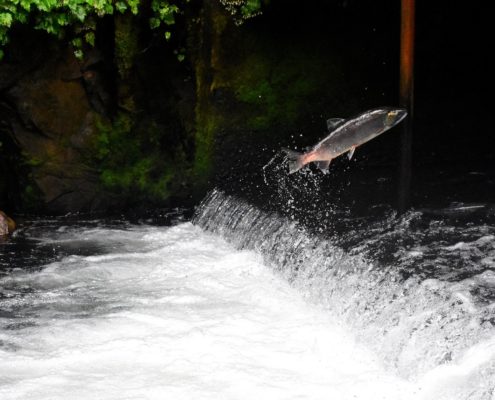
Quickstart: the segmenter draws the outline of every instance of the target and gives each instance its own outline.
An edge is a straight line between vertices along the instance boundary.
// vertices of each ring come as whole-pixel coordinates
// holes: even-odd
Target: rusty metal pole
[[[415,25],[415,0],[401,0],[401,27],[400,50],[400,105],[408,110],[408,115],[402,126],[400,150],[399,194],[398,199],[398,208],[400,213],[405,212],[411,205],[412,160],[413,113],[414,77],[414,47]]]

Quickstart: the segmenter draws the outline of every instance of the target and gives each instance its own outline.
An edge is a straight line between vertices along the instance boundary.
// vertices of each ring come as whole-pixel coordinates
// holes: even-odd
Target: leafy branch
[[[69,32],[76,33],[75,37],[71,42],[75,48],[76,56],[82,57],[82,50],[83,42],[93,46],[95,38],[95,19],[118,13],[124,13],[129,12],[137,16],[147,1],[141,0],[1,0],[0,5],[0,60],[3,56],[2,48],[9,42],[9,32],[15,24],[33,24],[35,29],[41,30],[60,38],[66,37]],[[181,12],[180,7],[171,0],[152,0],[151,5],[152,15],[149,21],[150,27],[155,29],[163,25],[170,26],[174,24],[176,16]],[[166,29],[165,38],[170,38],[170,30]]]

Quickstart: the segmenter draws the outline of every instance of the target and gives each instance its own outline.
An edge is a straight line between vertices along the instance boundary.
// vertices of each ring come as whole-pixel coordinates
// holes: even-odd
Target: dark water
[[[190,218],[191,210],[178,208],[171,210],[152,210],[148,215],[123,215],[116,217],[104,217],[96,218],[92,216],[75,214],[62,217],[45,218],[41,217],[21,217],[19,229],[10,237],[0,241],[0,276],[7,275],[15,270],[29,271],[38,269],[42,266],[71,255],[84,256],[103,254],[126,247],[126,241],[113,240],[109,243],[102,244],[101,237],[103,229],[116,229],[124,231],[136,225],[149,224],[160,226],[168,226]],[[81,238],[80,232],[83,228],[86,234]]]

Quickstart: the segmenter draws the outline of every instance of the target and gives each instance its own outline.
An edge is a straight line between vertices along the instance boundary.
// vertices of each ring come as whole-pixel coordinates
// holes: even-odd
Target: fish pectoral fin
[[[339,118],[332,118],[327,120],[327,128],[329,132],[331,132],[341,125],[345,122],[345,119]]]
[[[356,147],[354,145],[349,151],[347,155],[349,160],[351,160],[355,151]]]
[[[316,161],[315,163],[318,169],[320,169],[324,174],[328,173],[328,171],[330,164],[331,160],[327,160],[323,161]]]

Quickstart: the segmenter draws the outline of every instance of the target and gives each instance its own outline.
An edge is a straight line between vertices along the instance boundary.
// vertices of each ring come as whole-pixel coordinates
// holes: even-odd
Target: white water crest
[[[1,294],[0,337],[0,399],[9,399],[330,399],[412,399],[417,390],[412,384],[384,370],[374,355],[361,345],[325,311],[309,303],[283,279],[263,264],[259,255],[252,251],[238,251],[219,237],[205,232],[189,223],[182,223],[174,227],[131,227],[124,229],[72,229],[63,242],[94,240],[107,250],[107,254],[90,256],[69,256],[33,272],[16,271],[0,279]],[[55,236],[42,238],[43,244],[61,241],[60,230]]]

